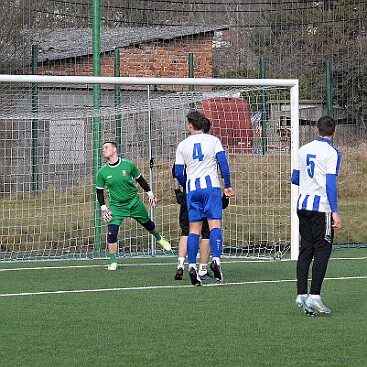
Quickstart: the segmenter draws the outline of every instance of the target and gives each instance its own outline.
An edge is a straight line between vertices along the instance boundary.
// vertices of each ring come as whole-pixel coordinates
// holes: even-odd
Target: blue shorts
[[[181,236],[188,236],[189,234],[189,225],[188,210],[186,205],[180,205],[179,222],[179,223],[181,230]],[[201,237],[203,239],[209,239],[210,237],[210,232],[208,224],[208,222],[205,217],[202,224]]]
[[[222,220],[222,193],[220,188],[207,188],[205,189],[200,189],[192,191],[187,194],[187,202],[189,217],[189,221],[192,222],[202,221],[204,217],[210,220],[215,219]]]

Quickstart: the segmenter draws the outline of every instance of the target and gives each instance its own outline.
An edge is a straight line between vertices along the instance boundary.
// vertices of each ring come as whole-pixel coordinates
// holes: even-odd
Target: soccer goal
[[[0,244],[0,260],[90,258],[106,256],[106,226],[102,223],[95,195],[94,176],[103,161],[100,154],[101,144],[105,141],[116,141],[120,155],[135,162],[151,186],[159,201],[151,215],[162,234],[171,241],[173,250],[170,254],[156,247],[152,237],[140,226],[132,220],[123,221],[119,235],[119,256],[174,256],[180,234],[178,219],[179,206],[175,202],[171,172],[177,144],[187,136],[185,115],[192,109],[201,110],[212,122],[211,132],[220,138],[227,152],[235,195],[224,212],[223,227],[223,256],[239,256],[277,258],[289,256],[294,259],[298,256],[298,222],[292,202],[296,194],[290,183],[291,163],[298,148],[298,80],[252,79],[207,79],[185,78],[180,79],[9,75],[0,75]],[[141,198],[148,205],[147,197],[139,187]]]

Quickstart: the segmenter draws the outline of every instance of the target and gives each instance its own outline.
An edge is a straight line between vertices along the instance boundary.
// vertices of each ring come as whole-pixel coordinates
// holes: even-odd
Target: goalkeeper
[[[112,142],[105,142],[102,146],[102,156],[108,161],[98,170],[96,181],[96,189],[97,199],[101,207],[103,220],[108,224],[107,243],[111,262],[107,270],[117,270],[117,239],[119,228],[123,220],[129,217],[134,219],[138,222],[150,233],[154,236],[159,244],[167,251],[171,250],[171,245],[157,230],[155,224],[149,217],[147,210],[138,195],[137,189],[133,181],[134,178],[149,197],[150,205],[154,208],[156,204],[156,198],[139,170],[133,162],[119,157],[116,143]],[[105,203],[104,194],[105,187],[108,192],[109,209]]]

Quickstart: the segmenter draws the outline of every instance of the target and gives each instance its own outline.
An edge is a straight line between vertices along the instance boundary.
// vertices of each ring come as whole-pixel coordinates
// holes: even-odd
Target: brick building
[[[214,27],[206,26],[201,27],[193,26],[178,26],[174,27],[108,28],[101,28],[101,76],[114,76],[115,49],[118,49],[120,54],[120,76],[127,77],[188,77],[188,53],[194,53],[194,76],[200,78],[211,78],[213,70],[213,47],[217,44],[215,36],[218,32],[221,36],[228,28],[223,26]],[[38,74],[43,75],[84,75],[89,76],[93,74],[92,45],[92,29],[60,29],[49,31],[42,31],[32,34],[32,43],[39,46],[38,61]]]
[[[92,89],[81,86],[75,87],[40,85],[37,91],[37,117],[35,121],[32,89],[29,85],[18,91],[18,98],[9,94],[9,100],[3,102],[5,106],[11,106],[11,116],[2,119],[2,130],[0,134],[0,141],[7,141],[13,149],[3,151],[3,158],[0,164],[0,196],[13,192],[32,192],[37,185],[37,191],[45,191],[51,186],[62,189],[69,185],[91,177],[93,164],[92,160],[94,100]],[[211,78],[213,71],[213,50],[218,48],[216,33],[222,34],[226,27],[214,27],[179,26],[175,27],[101,28],[101,76],[114,76],[115,62],[115,50],[119,50],[120,62],[120,77],[188,77],[188,54],[192,53],[194,57],[194,76],[198,78]],[[119,135],[123,148],[122,153],[134,159],[148,157],[148,136],[153,139],[151,149],[155,157],[172,157],[177,141],[185,136],[184,115],[186,109],[182,105],[158,108],[148,111],[146,104],[147,96],[146,90],[121,90],[121,100],[116,108],[115,90],[107,86],[103,91],[101,97],[101,114],[102,140],[114,139],[117,135],[117,121],[121,120],[121,131]],[[34,31],[28,35],[29,42],[38,46],[38,75],[78,75],[89,76],[93,75],[92,29],[59,29]],[[151,92],[151,104],[170,103],[169,94],[170,90],[162,88]],[[37,121],[37,140],[33,139],[32,127]],[[29,52],[27,64],[32,65]],[[120,113],[113,112],[117,107]],[[139,147],[134,146],[139,141]]]

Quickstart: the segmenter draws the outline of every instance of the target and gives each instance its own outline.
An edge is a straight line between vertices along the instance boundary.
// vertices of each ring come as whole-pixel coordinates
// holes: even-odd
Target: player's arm
[[[291,177],[291,183],[296,185],[300,185],[299,184],[300,171],[296,169],[293,169]]]
[[[100,188],[96,188],[96,193],[97,199],[98,201],[100,206],[105,205],[104,192],[104,190]]]
[[[332,156],[327,167],[331,167],[326,171],[330,172],[326,174],[326,192],[332,214],[333,222],[333,226],[336,230],[342,227],[342,224],[338,212],[337,196],[338,192],[337,187],[337,178],[340,165],[341,157],[341,153],[337,150],[337,154]]]
[[[100,171],[97,173],[96,182],[96,196],[101,208],[102,216],[103,220],[108,223],[109,222],[113,219],[113,217],[112,213],[108,208],[105,203],[104,195],[104,191],[105,181]]]
[[[176,198],[176,202],[181,205],[186,205],[186,196],[184,192],[182,191],[181,190],[181,186],[179,182],[176,177],[175,172],[175,163],[172,168],[172,175],[174,182],[174,190]]]
[[[176,162],[175,167],[175,175],[178,181],[182,187],[185,187],[186,185],[186,178],[184,172],[184,168],[185,168],[184,164],[177,164]]]
[[[182,187],[186,188],[185,162],[185,160],[183,155],[181,151],[183,147],[182,146],[182,141],[178,146],[176,153],[174,168],[174,175]]]
[[[299,186],[300,180],[300,161],[299,154],[298,154],[295,159],[293,168],[292,172],[291,179],[290,178],[292,184],[297,185]]]
[[[338,212],[337,198],[337,194],[336,175],[334,174],[327,174],[326,177],[326,191],[331,211],[332,212]]]
[[[224,181],[224,192],[227,197],[231,197],[234,196],[234,191],[231,185],[230,174],[230,172],[228,162],[224,151],[221,151],[216,154],[216,156]]]
[[[153,193],[149,185],[142,175],[140,174],[136,179],[137,182],[141,187],[147,194],[149,198],[150,205],[154,208],[156,205],[157,199]]]
[[[96,193],[97,199],[101,208],[102,213],[102,217],[105,222],[109,223],[112,219],[113,218],[112,213],[107,207],[105,203],[104,194],[104,189],[97,187],[96,189]]]
[[[337,196],[337,192],[336,177],[338,177],[334,174],[327,174],[326,177],[326,191],[330,207],[332,214],[333,222],[332,226],[336,229],[340,229],[342,226],[341,220],[338,213]]]

